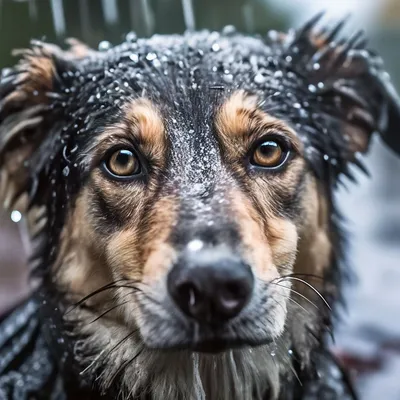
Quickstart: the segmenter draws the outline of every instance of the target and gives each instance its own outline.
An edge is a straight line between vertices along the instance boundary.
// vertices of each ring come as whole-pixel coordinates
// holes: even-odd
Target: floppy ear
[[[40,191],[45,189],[39,183],[43,165],[40,154],[42,146],[51,146],[51,130],[57,118],[57,112],[52,106],[55,100],[59,100],[66,96],[63,78],[66,72],[73,73],[77,59],[84,57],[88,54],[88,49],[78,41],[70,40],[70,51],[63,51],[57,46],[34,41],[30,49],[15,51],[13,54],[21,56],[19,63],[11,69],[3,69],[1,73],[0,88],[0,201],[6,209],[17,206],[20,208],[34,202],[40,203],[40,198],[44,195]]]
[[[300,68],[299,72],[304,78],[309,92],[320,105],[317,109],[322,114],[330,129],[337,129],[341,135],[335,139],[344,143],[343,149],[345,158],[352,161],[355,153],[367,151],[371,135],[377,131],[390,148],[400,155],[400,101],[395,89],[387,73],[384,69],[382,59],[371,51],[366,49],[366,42],[363,32],[358,32],[346,40],[336,38],[346,20],[340,21],[337,25],[330,29],[323,28],[316,32],[315,26],[323,14],[321,13],[314,18],[299,31],[285,40],[285,53],[296,59]]]

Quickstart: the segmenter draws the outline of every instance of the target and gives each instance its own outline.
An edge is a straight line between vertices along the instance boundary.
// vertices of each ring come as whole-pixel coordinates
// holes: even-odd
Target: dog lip
[[[171,343],[164,345],[160,343],[159,345],[154,343],[149,347],[154,349],[167,351],[182,350],[188,350],[199,353],[214,354],[224,352],[228,350],[237,349],[248,347],[256,347],[268,344],[272,342],[272,338],[265,338],[261,340],[256,339],[228,338],[215,337],[213,338],[209,338],[193,342],[189,340],[183,342],[171,344]]]

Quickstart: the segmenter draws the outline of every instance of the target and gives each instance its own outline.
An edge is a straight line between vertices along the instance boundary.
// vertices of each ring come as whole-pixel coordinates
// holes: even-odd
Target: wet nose
[[[238,315],[249,301],[253,292],[254,278],[250,267],[238,258],[224,252],[213,250],[204,250],[195,252],[184,257],[173,267],[168,276],[167,283],[169,293],[178,307],[187,315],[200,322],[213,323],[224,322]]]

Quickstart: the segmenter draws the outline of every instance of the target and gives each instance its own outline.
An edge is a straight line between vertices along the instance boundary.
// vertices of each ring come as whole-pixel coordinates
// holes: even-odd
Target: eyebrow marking
[[[302,144],[299,138],[291,127],[283,120],[276,118],[262,110],[259,105],[260,101],[258,97],[243,90],[238,90],[231,95],[221,106],[216,114],[215,123],[217,134],[225,143],[241,141],[246,141],[254,134],[260,136],[264,133],[269,133],[276,132],[281,133],[290,138],[293,145],[300,151],[302,148]]]
[[[167,142],[165,129],[161,114],[154,104],[149,100],[145,98],[130,100],[122,107],[120,120],[113,124],[106,126],[104,130],[86,150],[86,163],[89,165],[95,165],[101,158],[107,150],[116,145],[138,146],[145,157],[151,158],[153,162],[160,166],[164,165],[167,149]]]
[[[163,141],[165,133],[164,124],[161,116],[155,105],[149,100],[144,98],[141,98],[130,101],[124,108],[123,112],[125,121],[127,121],[131,128],[136,134],[139,140],[147,143],[150,145],[155,146]]]

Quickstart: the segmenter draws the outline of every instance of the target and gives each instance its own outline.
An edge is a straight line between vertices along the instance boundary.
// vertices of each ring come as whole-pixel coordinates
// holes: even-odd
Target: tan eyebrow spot
[[[257,96],[246,92],[243,89],[235,92],[225,101],[217,112],[215,119],[215,125],[217,133],[225,143],[237,142],[239,140],[247,139],[249,135],[256,131],[267,132],[277,131],[286,134],[294,145],[300,152],[302,148],[302,144],[299,138],[290,126],[284,121],[274,117],[263,111],[259,106],[259,100]]]
[[[154,148],[157,148],[160,144],[164,142],[164,126],[163,121],[155,105],[149,100],[144,98],[140,98],[132,101],[125,106],[124,113],[125,118],[129,123],[140,139],[142,141]]]
[[[241,90],[232,94],[226,102],[221,107],[218,111],[215,122],[216,124],[217,131],[224,136],[241,136],[248,132],[250,125],[251,115],[257,108],[258,100],[256,96],[249,94]]]
[[[167,144],[163,120],[157,108],[150,100],[142,98],[131,100],[122,107],[122,115],[117,123],[107,126],[104,130],[89,147],[86,152],[89,156],[88,163],[96,162],[96,159],[102,156],[110,148],[118,144],[130,142],[138,143],[140,149],[146,157],[150,157],[157,165],[161,167],[165,161]]]

